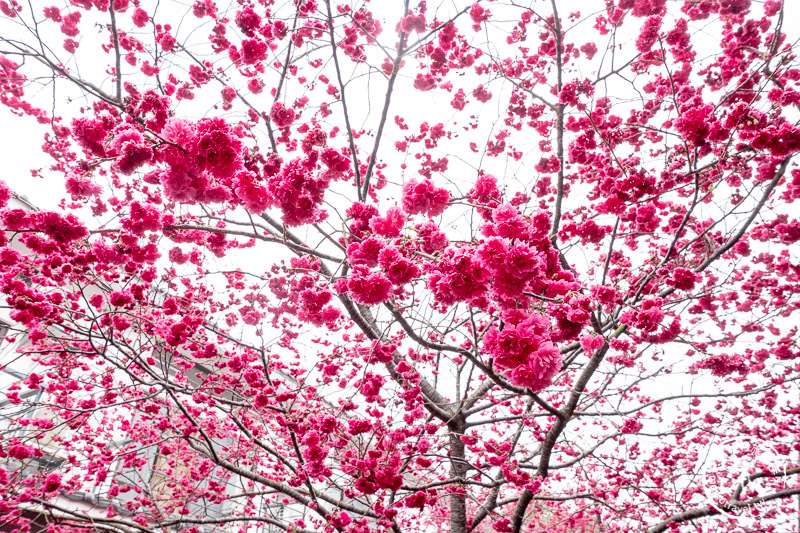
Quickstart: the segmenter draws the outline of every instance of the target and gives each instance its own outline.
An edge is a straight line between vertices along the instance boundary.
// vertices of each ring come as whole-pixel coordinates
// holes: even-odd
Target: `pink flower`
[[[467,101],[466,100],[466,96],[463,89],[459,89],[455,94],[451,102],[451,106],[455,109],[459,110],[459,111],[463,110],[466,105]]]
[[[473,92],[473,96],[480,102],[485,103],[489,101],[493,94],[487,91],[481,83]]]
[[[725,376],[737,372],[744,377],[750,370],[750,366],[743,356],[739,354],[719,354],[707,358],[694,365],[698,368],[711,370],[711,373],[715,376]]]
[[[423,491],[418,491],[413,494],[409,495],[404,501],[405,507],[412,508],[421,509],[425,507],[427,494]]]
[[[432,254],[437,251],[445,249],[450,242],[446,236],[434,222],[429,221],[427,222],[416,226],[419,236],[422,240],[422,248],[425,253]]]
[[[372,231],[387,238],[392,238],[399,237],[406,220],[406,215],[399,207],[390,207],[387,211],[385,217],[376,216],[370,219],[369,226]]]
[[[426,28],[426,20],[424,14],[413,15],[415,14],[409,14],[398,23],[398,30],[408,34],[414,31],[421,33],[425,32]]]
[[[379,272],[371,273],[364,267],[356,267],[352,275],[348,280],[347,287],[355,302],[365,305],[373,305],[381,303],[389,299],[392,288],[392,283],[387,279],[385,275]]]
[[[244,34],[250,37],[254,36],[254,31],[258,29],[261,23],[261,18],[251,7],[247,7],[236,13],[235,21],[237,25]]]
[[[196,172],[200,171],[198,164],[192,156],[196,142],[196,130],[195,126],[192,122],[185,120],[172,118],[167,121],[163,130],[163,136],[173,144],[165,144],[160,147],[158,153],[160,160],[167,164],[174,169],[179,168],[188,171]]]
[[[626,434],[633,434],[637,433],[641,430],[643,426],[642,422],[634,418],[630,418],[625,421],[620,429],[621,433]]]
[[[451,305],[459,301],[470,301],[483,295],[488,290],[491,274],[469,251],[463,250],[458,251],[450,249],[443,253],[438,264],[429,267],[428,285],[437,301],[443,305]]]
[[[324,173],[318,176],[313,175],[316,159],[306,158],[302,159],[295,159],[282,166],[279,173],[269,178],[267,188],[272,197],[272,204],[277,205],[283,213],[282,219],[287,225],[296,226],[313,222],[317,222],[324,219],[325,213],[318,206],[322,203],[325,192],[329,184],[329,179]]]
[[[369,420],[350,419],[348,422],[348,430],[351,435],[357,435],[368,432],[372,429],[372,425]]]
[[[51,20],[55,22],[61,22],[62,18],[60,11],[57,7],[53,6],[44,8],[43,13],[46,18]]]
[[[529,358],[527,364],[516,367],[511,373],[509,377],[510,381],[516,385],[529,388],[535,392],[542,390],[549,385],[561,366],[562,358],[558,350],[552,343],[548,341],[539,347]]]
[[[7,450],[8,456],[20,460],[24,460],[36,455],[38,456],[37,450],[31,446],[23,445],[10,445]]]
[[[375,474],[376,483],[381,488],[388,489],[392,491],[398,491],[402,485],[402,477],[397,473],[396,469],[389,466],[378,469]]]
[[[248,83],[248,89],[254,94],[258,94],[262,92],[264,85],[262,81],[258,79],[252,78]]]
[[[169,32],[165,31],[157,34],[156,37],[156,41],[161,47],[165,52],[171,52],[174,48],[177,42],[173,36]]]
[[[492,234],[505,238],[512,239],[524,238],[528,225],[515,206],[508,204],[504,204],[493,211],[492,218],[494,222]]]
[[[131,175],[137,168],[148,163],[152,160],[153,156],[152,148],[145,140],[141,132],[127,125],[119,128],[115,131],[112,147],[120,157],[116,162],[116,166],[122,174]]]
[[[70,37],[74,37],[78,35],[79,31],[77,25],[80,20],[81,16],[81,12],[75,11],[70,13],[63,17],[63,21],[59,29],[66,35]]]
[[[242,42],[241,50],[242,50],[241,56],[244,64],[253,64],[266,59],[269,47],[267,43],[263,41],[255,39],[247,39]]]
[[[676,129],[683,137],[687,141],[697,146],[705,142],[711,131],[711,125],[713,121],[713,105],[700,105],[683,110],[682,115],[674,123]]]
[[[640,309],[630,309],[622,313],[620,317],[620,322],[636,327],[645,332],[651,332],[657,329],[663,320],[666,314],[662,308],[663,302],[662,298],[652,298],[642,301]]]
[[[659,35],[658,33],[662,22],[662,18],[658,16],[652,16],[647,19],[644,24],[636,44],[638,50],[643,53],[649,52],[658,39]]]
[[[168,215],[163,218],[161,213],[157,207],[149,204],[142,204],[137,201],[131,203],[129,216],[122,219],[122,227],[131,232],[137,235],[143,235],[147,231],[158,231],[167,223],[171,222],[172,216]]]
[[[0,208],[4,208],[7,204],[11,197],[10,191],[7,185],[4,181],[0,180]]]
[[[632,14],[636,17],[645,17],[658,14],[663,10],[666,4],[666,0],[620,0],[618,7],[621,9],[633,9]]]
[[[360,265],[364,265],[368,267],[374,267],[378,265],[378,256],[385,244],[382,240],[376,237],[369,237],[360,243],[356,242],[350,244],[347,249],[347,253],[349,261],[352,266]]]
[[[471,18],[473,22],[477,25],[487,20],[491,14],[489,10],[485,10],[480,4],[476,2],[471,7],[469,13]]]
[[[349,227],[350,232],[354,234],[357,237],[361,237],[364,233],[370,229],[369,224],[372,217],[378,215],[378,210],[374,206],[364,204],[360,202],[354,202],[348,209],[346,213],[349,218],[353,219]]]
[[[385,382],[385,378],[371,372],[366,372],[363,379],[356,383],[359,388],[359,392],[364,396],[366,401],[371,403],[379,400],[380,390]]]
[[[65,217],[53,212],[39,212],[32,215],[33,220],[36,228],[42,231],[55,241],[64,244],[80,239],[84,238],[88,235],[88,231],[79,221],[75,215],[69,214]]]
[[[132,17],[135,26],[141,28],[145,26],[149,20],[149,16],[147,12],[141,8],[137,7],[134,11]]]
[[[416,76],[414,83],[414,87],[419,90],[424,92],[429,91],[435,88],[436,81],[434,77],[430,74],[423,74],[421,73]]]
[[[669,284],[680,290],[691,290],[694,286],[697,280],[697,275],[692,271],[682,267],[678,267],[673,271],[672,276],[667,282]]]
[[[595,44],[590,42],[583,45],[580,49],[585,55],[588,60],[591,60],[597,52],[597,48]]]
[[[492,208],[497,206],[502,198],[502,195],[497,186],[497,180],[493,175],[487,174],[482,174],[477,179],[474,188],[468,193],[474,203],[481,206]]]
[[[68,52],[72,54],[74,54],[78,47],[79,47],[79,43],[72,39],[67,39],[66,38],[63,44],[63,48]]]
[[[106,139],[113,124],[106,120],[100,120],[84,118],[76,118],[72,124],[72,135],[87,154],[102,157],[106,157],[106,151],[104,145]]]
[[[275,102],[272,107],[270,114],[270,118],[277,128],[284,128],[289,126],[295,121],[295,111],[291,108],[286,108],[281,102]]]
[[[536,349],[539,337],[524,328],[518,329],[512,325],[507,325],[501,332],[496,328],[492,328],[485,337],[483,348],[494,356],[497,367],[503,369],[512,369],[522,365],[526,365],[529,357]]]
[[[245,172],[240,172],[237,176],[237,180],[238,184],[235,190],[236,195],[243,206],[250,212],[254,214],[258,214],[262,213],[269,207],[270,203],[269,193],[265,187],[254,180],[252,174]]]
[[[75,198],[85,198],[97,195],[103,190],[101,186],[95,184],[89,179],[81,179],[71,176],[67,178],[65,185],[66,191]]]
[[[239,154],[242,149],[241,141],[236,137],[225,120],[217,117],[201,119],[196,125],[196,137],[195,156],[205,169],[218,178],[230,178],[242,167]]]
[[[387,278],[396,286],[401,286],[409,282],[414,278],[420,275],[420,269],[410,261],[404,258],[396,248],[386,248],[381,251],[379,260],[386,273]]]
[[[352,520],[348,513],[344,511],[337,513],[333,513],[329,516],[329,520],[332,526],[337,529],[342,529],[349,525]]]
[[[130,291],[115,291],[109,294],[109,303],[116,307],[125,307],[131,305],[133,302],[133,297]]]
[[[509,370],[508,375],[511,382],[519,386],[528,387],[535,391],[540,390],[549,384],[561,365],[561,356],[558,350],[550,340],[550,323],[545,317],[538,315],[531,315],[515,325],[507,322],[501,332],[495,325],[486,333],[483,343],[483,351],[494,358],[497,368]]]
[[[333,171],[339,173],[347,172],[350,168],[351,162],[349,158],[343,155],[333,148],[325,148],[320,155],[320,162]]]
[[[402,204],[404,210],[411,215],[424,213],[431,217],[441,215],[446,208],[450,197],[449,192],[445,189],[435,187],[429,179],[418,183],[414,178],[404,184]]]

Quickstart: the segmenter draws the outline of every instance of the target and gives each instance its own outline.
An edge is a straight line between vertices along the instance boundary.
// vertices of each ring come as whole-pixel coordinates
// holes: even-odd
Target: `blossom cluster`
[[[556,372],[560,369],[562,358],[557,347],[552,343],[550,332],[551,325],[545,317],[533,314],[516,323],[506,322],[502,330],[493,325],[484,336],[483,347],[484,352],[493,358],[496,366],[507,372],[509,380],[515,385],[529,388],[534,391],[538,391],[549,385]]]

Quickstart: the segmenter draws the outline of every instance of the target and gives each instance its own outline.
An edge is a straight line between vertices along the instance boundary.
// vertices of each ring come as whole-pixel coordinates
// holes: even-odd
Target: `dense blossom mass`
[[[2,531],[212,532],[576,532],[787,531],[796,528],[800,478],[800,349],[797,342],[800,307],[800,223],[792,204],[800,198],[800,64],[796,55],[798,7],[779,0],[410,1],[274,0],[75,0],[46,3],[0,0],[0,100],[4,130],[30,144],[23,157],[4,144],[0,204],[0,523]]]

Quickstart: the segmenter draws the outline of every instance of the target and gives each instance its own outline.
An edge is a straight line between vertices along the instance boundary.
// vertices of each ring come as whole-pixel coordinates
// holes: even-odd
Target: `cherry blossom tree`
[[[797,526],[800,485],[799,220],[791,205],[800,197],[800,85],[796,25],[781,0],[551,0],[375,2],[364,0],[198,0],[193,3],[137,0],[0,1],[0,99],[5,107],[4,135],[42,135],[24,158],[34,176],[6,176],[0,191],[0,289],[9,321],[1,368],[28,366],[3,393],[0,441],[0,524],[4,530],[148,532],[185,531],[549,531],[789,531]],[[61,195],[58,209],[23,208],[13,190],[23,181],[39,180],[42,198]]]

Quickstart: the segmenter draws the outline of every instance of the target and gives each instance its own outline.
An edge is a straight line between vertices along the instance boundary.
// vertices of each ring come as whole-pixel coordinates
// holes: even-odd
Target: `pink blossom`
[[[11,197],[9,189],[6,183],[2,180],[0,180],[0,209],[4,208],[7,204]]]
[[[459,301],[469,301],[484,295],[488,289],[491,275],[489,270],[484,267],[471,253],[465,250],[457,250],[448,249],[442,255],[438,264],[429,266],[428,286],[432,291],[437,301],[443,305],[449,306]]]
[[[638,17],[645,17],[661,13],[666,4],[666,0],[620,0],[619,5],[618,3],[620,9],[632,9],[633,16]]]
[[[691,290],[694,286],[697,280],[697,275],[692,271],[682,267],[677,267],[672,274],[672,278],[667,282],[671,285],[680,290]]]
[[[249,6],[237,12],[235,19],[235,21],[240,30],[247,36],[252,37],[261,24],[261,17]]]
[[[426,22],[424,14],[409,14],[398,23],[398,30],[406,33],[410,33],[414,31],[421,33],[425,32],[426,28]]]
[[[421,182],[412,179],[404,184],[402,205],[405,212],[411,215],[425,213],[430,217],[437,216],[443,213],[446,208],[450,197],[449,192],[445,189],[435,187],[430,180],[425,180]]]
[[[21,460],[25,460],[31,457],[40,455],[34,447],[26,445],[21,445],[17,444],[8,447],[7,452],[9,456],[15,459]]]
[[[269,207],[270,203],[269,193],[265,186],[258,183],[249,172],[240,172],[237,176],[237,184],[235,190],[236,195],[243,206],[250,212],[254,214],[258,214],[262,213]]]
[[[407,496],[403,502],[406,507],[411,508],[421,509],[425,507],[427,494],[423,491],[418,491],[408,496]]]
[[[489,10],[484,9],[480,4],[476,2],[471,7],[469,13],[473,23],[477,25],[488,20],[491,14]]]
[[[416,226],[419,236],[422,241],[422,248],[425,253],[432,254],[438,251],[445,249],[450,242],[446,236],[434,222],[429,221],[427,222]]]
[[[84,198],[99,195],[103,190],[101,186],[95,184],[89,179],[80,179],[74,176],[70,176],[65,183],[65,190],[75,198]]]
[[[658,328],[666,314],[661,307],[664,301],[660,298],[652,298],[643,301],[639,309],[630,309],[622,313],[620,317],[620,322],[639,328],[645,332],[651,332]]]
[[[560,368],[562,360],[561,355],[551,342],[547,344],[532,354],[530,358],[526,364],[518,366],[512,370],[509,379],[513,384],[528,388],[535,392],[539,391],[551,384],[553,378]]]
[[[295,121],[295,111],[291,108],[286,108],[281,102],[275,102],[271,108],[270,117],[275,126],[279,128],[284,128],[289,126]]]
[[[585,55],[588,60],[591,60],[597,52],[597,47],[594,43],[589,43],[582,45],[580,49]]]
[[[66,35],[70,37],[76,37],[79,33],[78,27],[77,25],[81,18],[81,11],[74,11],[63,17],[63,21],[59,29]]]
[[[528,224],[519,212],[517,208],[510,204],[505,204],[493,210],[492,219],[494,223],[491,227],[492,229],[491,234],[510,239],[520,238],[524,236],[528,227]]]
[[[355,302],[365,305],[375,305],[388,300],[392,289],[392,283],[381,272],[376,272],[370,273],[365,267],[356,267],[348,280],[347,287]]]
[[[149,16],[147,12],[143,9],[138,6],[134,11],[132,17],[135,26],[141,28],[145,26],[149,20]]]
[[[497,186],[497,179],[493,176],[489,174],[482,174],[477,179],[474,188],[468,193],[474,203],[480,206],[491,208],[496,207],[500,203],[502,196]],[[487,212],[483,211],[482,215]]]
[[[220,118],[206,118],[200,120],[196,126],[196,137],[195,156],[205,169],[218,178],[231,178],[241,167],[240,153],[242,149],[241,141],[236,137],[227,122]]]
[[[372,429],[372,424],[367,420],[350,419],[348,422],[348,432],[352,435],[357,435],[368,432]]]
[[[163,216],[156,206],[149,204],[142,204],[136,201],[131,203],[130,210],[130,215],[122,220],[122,226],[127,230],[138,235],[142,235],[147,231],[158,231],[167,223],[171,223],[172,215]]]
[[[151,147],[145,140],[141,132],[136,129],[129,126],[123,126],[116,129],[114,133],[114,139],[111,145],[119,157],[116,163],[117,167],[121,173],[128,175],[132,174],[137,168],[150,162],[153,157],[153,152]]]
[[[380,252],[379,259],[380,265],[384,270],[388,279],[396,286],[401,286],[407,284],[414,278],[419,276],[421,272],[419,268],[412,262],[404,258],[396,248],[385,248]]]
[[[351,163],[350,158],[342,154],[338,151],[332,148],[325,148],[320,155],[320,162],[326,166],[332,171],[339,173],[347,172],[350,168]]]
[[[375,216],[370,219],[369,226],[372,231],[387,238],[392,238],[399,237],[406,220],[406,216],[402,209],[395,207],[390,207],[384,216]]]
[[[304,158],[302,159],[295,159],[282,166],[279,172],[268,180],[267,187],[272,197],[272,204],[279,206],[283,214],[282,220],[288,225],[295,226],[312,222],[317,222],[323,219],[324,213],[317,207],[323,202],[324,194],[329,184],[329,177],[324,174],[315,177],[312,172],[315,165],[315,159]]]
[[[713,105],[700,105],[683,110],[682,114],[675,122],[675,128],[683,137],[687,141],[695,145],[699,145],[703,144],[710,133],[712,121]]]
[[[538,315],[531,315],[518,324],[506,324],[501,332],[497,327],[491,327],[484,337],[484,350],[493,356],[498,367],[505,369],[510,369],[526,363],[532,354],[545,342],[549,342],[549,325],[546,319]]]
[[[72,214],[63,216],[53,212],[39,212],[34,214],[32,218],[36,228],[42,231],[55,241],[64,244],[84,238],[88,235],[88,230],[81,224],[76,216]]]
[[[419,90],[424,92],[429,91],[435,88],[436,83],[436,79],[430,74],[425,74],[421,73],[416,76],[414,83],[414,87]]]
[[[47,7],[43,9],[43,13],[46,18],[51,20],[55,22],[61,22],[62,18],[60,11],[56,6],[50,6],[52,7]]]
[[[113,124],[108,120],[102,119],[102,120],[82,118],[78,118],[73,121],[72,126],[72,135],[88,155],[94,155],[100,157],[106,157],[105,141]]]
[[[242,42],[241,51],[242,49],[241,57],[244,64],[254,64],[267,58],[267,52],[269,48],[266,42],[256,39],[247,39]]]
[[[642,422],[634,418],[630,418],[625,420],[620,430],[623,434],[633,434],[637,433],[641,430],[643,426]]]
[[[636,44],[638,50],[643,53],[649,52],[658,39],[659,35],[659,29],[662,22],[662,18],[658,16],[654,16],[647,19],[644,24]]]
[[[698,368],[711,370],[711,373],[716,376],[725,376],[736,372],[742,375],[746,375],[749,371],[749,367],[743,356],[739,354],[719,354],[705,358],[694,366]]]
[[[170,52],[174,49],[177,42],[173,36],[167,31],[156,34],[156,41],[161,47],[165,52]]]
[[[364,265],[368,267],[374,267],[378,265],[378,256],[385,245],[382,239],[375,237],[369,237],[360,242],[354,242],[349,245],[347,249],[347,253],[350,264],[354,266],[359,265]]]
[[[483,85],[479,85],[472,93],[475,98],[480,102],[485,103],[489,101],[492,97],[492,93],[488,92]]]

